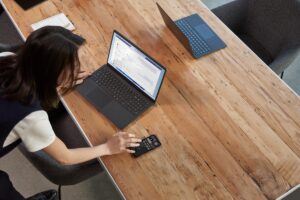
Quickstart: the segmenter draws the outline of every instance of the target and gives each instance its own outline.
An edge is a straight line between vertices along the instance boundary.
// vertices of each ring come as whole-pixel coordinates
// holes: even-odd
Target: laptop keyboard
[[[206,40],[203,40],[187,21],[183,18],[183,19],[178,20],[175,22],[178,27],[184,34],[189,40],[189,42],[190,42],[193,54],[195,57],[199,57],[204,54],[205,54],[211,50],[210,48],[205,41]]]
[[[94,73],[91,77],[101,88],[111,96],[118,102],[126,109],[130,112],[135,115],[141,112],[146,108],[149,106],[150,102],[144,96],[140,94],[132,88],[127,84],[120,80],[108,67],[103,67],[105,68],[101,68]]]

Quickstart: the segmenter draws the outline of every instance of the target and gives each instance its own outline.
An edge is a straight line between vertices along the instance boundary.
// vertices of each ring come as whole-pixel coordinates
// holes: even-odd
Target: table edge
[[[92,144],[86,135],[84,131],[75,117],[72,113],[62,96],[59,96],[60,100],[67,111],[71,117],[71,118],[76,125],[82,135],[90,147],[94,146]],[[124,195],[119,187],[112,176],[109,172],[103,161],[102,161],[100,157],[97,158],[98,161],[113,183],[115,187],[119,193],[122,197],[122,198],[126,200],[125,196]]]

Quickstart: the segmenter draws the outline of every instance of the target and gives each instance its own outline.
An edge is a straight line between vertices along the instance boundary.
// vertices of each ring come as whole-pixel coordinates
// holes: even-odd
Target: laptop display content
[[[132,43],[118,32],[114,31],[113,35],[107,63],[94,72],[91,76],[85,79],[84,83],[76,87],[76,90],[89,101],[103,114],[115,124],[119,128],[123,128],[126,126],[151,106],[155,103],[166,71],[166,69]]]
[[[127,78],[131,82],[140,89],[152,99],[155,100],[157,96],[165,71],[165,70],[157,64],[150,58],[134,46],[129,43],[119,35],[115,32],[113,35],[111,47],[109,54],[108,63]]]

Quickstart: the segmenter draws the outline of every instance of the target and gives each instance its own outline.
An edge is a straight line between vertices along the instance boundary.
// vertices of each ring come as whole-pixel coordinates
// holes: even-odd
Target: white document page
[[[50,17],[38,22],[31,25],[32,29],[35,30],[36,30],[45,26],[60,26],[65,28],[71,31],[73,31],[75,28],[73,24],[71,22],[66,16],[64,13],[61,13],[54,16]]]

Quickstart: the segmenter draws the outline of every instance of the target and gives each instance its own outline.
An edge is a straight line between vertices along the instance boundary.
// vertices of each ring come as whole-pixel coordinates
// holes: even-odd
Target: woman
[[[61,27],[48,26],[35,31],[30,35],[25,43],[16,54],[0,58],[0,157],[5,155],[14,148],[22,141],[27,149],[32,152],[43,150],[60,163],[65,164],[74,164],[81,163],[102,156],[115,154],[123,152],[135,153],[134,151],[126,148],[139,146],[140,139],[137,138],[132,134],[121,132],[116,134],[104,144],[89,148],[68,149],[62,141],[56,137],[54,133],[45,110],[53,108],[57,105],[59,100],[57,89],[62,94],[68,92],[76,83],[80,83],[89,74],[81,70],[78,55],[78,45],[82,42],[72,33]],[[5,172],[0,171],[0,200],[2,196],[8,199],[24,199],[12,186]]]

